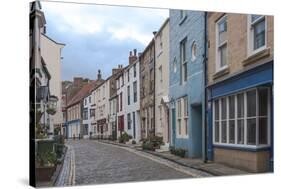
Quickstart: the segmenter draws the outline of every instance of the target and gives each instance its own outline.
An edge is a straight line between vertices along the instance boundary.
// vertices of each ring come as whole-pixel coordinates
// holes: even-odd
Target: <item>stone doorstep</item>
[[[145,152],[162,158],[166,159],[184,166],[203,171],[215,176],[239,175],[248,174],[250,173],[236,168],[232,168],[225,165],[211,162],[205,163],[198,159],[182,158],[172,154],[168,153],[167,151],[163,152],[159,152],[155,151],[156,152],[150,151],[145,151],[140,148],[135,147],[131,145],[130,146],[125,144],[118,143],[110,141],[100,141],[103,142],[108,143],[125,147],[134,148],[137,150]]]

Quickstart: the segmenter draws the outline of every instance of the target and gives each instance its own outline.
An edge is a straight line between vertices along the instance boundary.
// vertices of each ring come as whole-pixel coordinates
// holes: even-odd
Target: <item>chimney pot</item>
[[[130,51],[130,56],[132,56],[132,51]]]
[[[136,56],[137,50],[138,49],[134,49],[134,56]]]
[[[155,31],[154,30],[153,35],[156,35],[157,32]]]

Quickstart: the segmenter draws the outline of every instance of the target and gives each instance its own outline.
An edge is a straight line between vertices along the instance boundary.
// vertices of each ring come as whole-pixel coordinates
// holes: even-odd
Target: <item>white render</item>
[[[120,75],[117,79],[116,81],[117,89],[117,137],[120,137],[121,133],[120,128],[119,130],[120,124],[120,117],[123,116],[125,117],[124,105],[125,97],[124,76],[124,72],[122,71]],[[125,120],[124,122],[124,130],[125,128]],[[122,110],[121,108],[122,105]],[[122,97],[121,95],[122,93]]]
[[[140,129],[140,95],[139,74],[139,61],[137,60],[126,68],[124,71],[124,87],[123,87],[125,92],[124,111],[125,111],[124,120],[125,125],[124,130],[136,140],[136,142],[139,142],[141,136],[140,135],[141,130]],[[133,83],[136,82],[137,95],[136,102],[134,102],[134,89]],[[131,120],[131,126],[129,130],[128,123],[128,114],[130,114]],[[129,85],[130,93],[130,103],[128,106],[128,87]],[[133,114],[135,114],[135,125],[133,122]],[[136,70],[136,74],[134,77],[134,65]],[[129,82],[128,79],[128,73],[129,75]]]
[[[96,127],[97,135],[100,136],[105,137],[109,137],[111,134],[111,130],[108,123],[109,115],[109,98],[110,82],[109,78],[104,82],[95,90],[96,94],[95,98],[96,106],[96,114],[94,119],[96,122]],[[99,126],[99,122],[102,120],[105,120],[105,123]]]
[[[44,34],[41,33],[41,54],[46,64],[46,66],[51,76],[50,82],[49,85],[50,94],[55,96],[58,98],[57,105],[56,113],[54,115],[50,115],[49,118],[50,128],[50,132],[53,133],[54,131],[54,126],[62,127],[63,121],[62,111],[61,104],[61,91],[62,93],[61,86],[61,52],[62,48],[66,45],[58,43],[48,37]]]
[[[127,66],[122,72],[116,83],[117,87],[117,94],[118,102],[117,104],[119,105],[117,113],[117,129],[120,121],[118,118],[120,116],[124,116],[124,132],[125,132],[132,136],[133,139],[137,142],[139,142],[140,138],[140,96],[139,75],[139,62],[137,59],[136,61]],[[136,102],[134,102],[134,82],[136,82],[137,95]],[[130,95],[130,104],[128,104],[128,87],[129,85]],[[128,119],[128,114],[130,114],[131,120],[131,125],[129,128]],[[121,98],[120,94],[122,93],[122,110],[120,110],[121,108],[121,103],[120,98]],[[119,137],[121,133],[118,129],[117,136]],[[134,125],[133,114],[135,114],[135,123]],[[136,70],[136,74],[134,77],[134,66]],[[129,75],[129,81],[128,78],[128,73]]]
[[[169,20],[166,20],[165,22],[155,36],[155,134],[158,136],[162,136],[165,143],[169,143],[169,130],[168,109],[167,105],[169,100],[169,47]]]
[[[83,133],[83,138],[88,138],[90,137],[90,133],[93,132],[93,128],[91,126],[91,118],[90,111],[93,104],[92,97],[91,93],[90,95],[86,96],[83,100],[83,109],[82,118],[82,122],[84,129],[86,128],[84,127],[86,124],[88,128],[88,132],[87,133]],[[84,111],[86,111],[87,116],[85,119],[84,115]]]

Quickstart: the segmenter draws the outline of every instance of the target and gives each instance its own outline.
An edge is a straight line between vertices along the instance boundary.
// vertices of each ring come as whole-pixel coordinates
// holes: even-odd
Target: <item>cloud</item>
[[[119,64],[128,65],[128,52],[136,47],[140,53],[148,44],[153,36],[152,31],[158,30],[164,21],[168,16],[168,10],[126,7],[91,5],[72,4],[66,3],[42,2],[42,6],[47,22],[47,35],[59,42],[65,43],[67,45],[63,48],[62,77],[63,80],[70,80],[76,76],[81,76],[95,79],[97,71],[100,68],[105,78],[111,75],[111,69],[115,67]]]

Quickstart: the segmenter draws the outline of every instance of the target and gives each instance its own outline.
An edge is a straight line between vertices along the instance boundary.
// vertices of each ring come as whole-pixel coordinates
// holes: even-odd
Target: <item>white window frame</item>
[[[227,39],[223,42],[220,44],[219,43],[219,24],[224,20],[226,20],[226,25],[227,23],[227,15],[225,15],[221,17],[216,23],[216,72],[218,72],[227,68],[228,68],[228,63],[225,63],[227,64],[221,67],[220,56],[219,48],[224,45],[226,45],[226,59],[228,62],[228,41]]]
[[[183,123],[183,127],[185,132],[184,133],[188,138],[189,136],[189,110],[188,101],[188,97],[184,97],[183,100],[183,104],[184,102],[183,107],[183,119],[184,119]],[[187,125],[185,124],[187,121]]]
[[[184,84],[187,82],[188,78],[188,70],[187,66],[188,60],[187,62],[188,57],[187,52],[187,37],[185,37],[182,41],[181,39],[180,46],[180,65],[182,69],[181,70],[181,83]],[[185,53],[185,62],[183,59]],[[183,65],[186,65],[186,71],[184,68],[185,66]],[[183,45],[184,43],[184,47],[185,47],[183,51]],[[185,76],[185,70],[186,72],[186,79]]]
[[[252,15],[250,13],[247,18],[247,36],[248,46],[247,50],[248,54],[248,57],[253,55],[265,49],[266,49],[267,45],[267,18],[266,16],[262,16],[256,20],[252,23],[251,18]],[[254,50],[254,44],[253,46],[254,40],[254,32],[252,26],[252,25],[256,24],[261,21],[263,20],[264,18],[265,24],[265,42],[264,46],[257,48],[259,49]]]
[[[258,114],[259,112],[258,101],[259,96],[258,89],[262,87],[255,87],[257,88],[253,88],[243,91],[244,92],[239,92],[226,96],[220,97],[216,99],[213,100],[213,116],[212,114],[213,120],[212,122],[213,126],[213,144],[220,146],[231,147],[235,147],[253,149],[257,149],[261,148],[268,147],[271,145],[271,134],[270,136],[271,124],[270,120],[271,118],[271,109],[270,96],[271,92],[269,87],[264,87],[262,88],[267,88],[268,93],[267,97],[268,97],[267,101],[268,103],[267,107],[268,111],[267,116],[259,116]],[[221,100],[223,98],[227,98],[227,120],[228,120],[229,115],[228,110],[228,103],[229,105],[228,97],[234,95],[235,95],[235,142],[234,144],[230,144],[228,138],[230,137],[228,136],[229,132],[227,130],[227,143],[222,143],[221,140],[222,137],[221,132]],[[257,91],[256,92],[256,117],[255,115],[256,121],[256,145],[251,145],[247,144],[247,97],[246,93],[253,90]],[[243,94],[244,98],[244,118],[243,116],[244,122],[244,144],[238,144],[238,134],[237,136],[238,123],[237,114],[238,116],[237,105],[237,95],[239,94]],[[267,140],[268,140],[267,144],[259,144],[259,123],[258,119],[261,117],[267,117]],[[219,142],[215,142],[215,101],[219,99]],[[227,129],[228,127],[229,122],[227,121]]]
[[[177,130],[176,132],[177,138],[187,138],[190,136],[185,134],[186,130],[185,132],[185,126],[184,119],[185,121],[184,108],[184,98],[188,98],[187,97],[183,97],[178,99],[177,98],[176,105],[176,126]],[[180,108],[179,110],[179,106],[180,104]],[[180,109],[180,113],[179,115],[179,111]],[[180,124],[179,126],[179,122],[180,120]],[[179,132],[180,131],[182,132]]]
[[[196,60],[198,52],[196,51],[198,51],[196,42],[194,41],[192,42],[191,51],[191,59],[193,63],[195,60]]]

